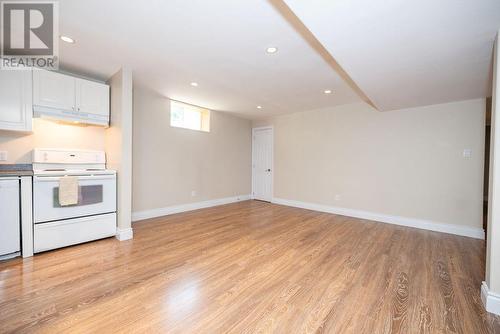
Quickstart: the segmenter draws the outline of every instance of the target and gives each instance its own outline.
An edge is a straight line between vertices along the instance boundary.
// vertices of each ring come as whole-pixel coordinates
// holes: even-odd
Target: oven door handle
[[[81,176],[75,175],[78,179],[79,181],[88,180],[93,180],[91,181],[98,180],[112,180],[116,179],[116,175],[105,175],[85,176]],[[34,179],[35,182],[50,182],[59,181],[61,177],[62,176],[35,176]],[[73,175],[69,175],[67,176],[71,176]]]

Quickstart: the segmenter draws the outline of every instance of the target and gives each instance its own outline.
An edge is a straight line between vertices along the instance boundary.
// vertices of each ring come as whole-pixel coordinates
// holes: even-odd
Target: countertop
[[[26,176],[32,176],[33,174],[32,165],[30,164],[0,164],[0,177],[5,177]]]

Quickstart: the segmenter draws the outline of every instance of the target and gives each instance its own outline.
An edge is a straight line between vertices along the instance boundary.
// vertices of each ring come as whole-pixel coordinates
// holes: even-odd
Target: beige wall
[[[249,194],[251,190],[251,122],[224,113],[211,111],[210,133],[170,127],[169,102],[167,98],[141,87],[134,87],[133,169],[133,212],[169,207],[176,205]],[[196,195],[192,196],[191,191],[196,191]]]
[[[85,127],[59,123],[52,121],[37,118],[33,120],[33,133],[28,134],[5,131],[0,130],[0,150],[8,151],[8,161],[0,162],[3,164],[13,164],[32,163],[31,151],[35,148],[64,148],[104,150],[104,128],[89,126]]]
[[[480,99],[390,112],[378,112],[366,104],[354,104],[327,109],[280,116],[270,120],[254,122],[253,126],[274,125],[275,130],[274,173],[274,197],[278,198],[424,220],[477,228],[482,228],[482,192],[484,151],[485,99]],[[462,153],[465,148],[472,149],[472,157],[464,160]]]

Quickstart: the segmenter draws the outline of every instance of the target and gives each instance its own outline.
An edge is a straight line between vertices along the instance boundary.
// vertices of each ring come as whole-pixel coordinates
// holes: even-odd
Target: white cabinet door
[[[5,70],[0,72],[0,129],[18,131],[32,131],[32,94],[31,89],[32,85],[31,70]]]
[[[36,116],[46,115],[52,118],[68,121],[107,126],[109,123],[110,108],[109,103],[109,86],[105,84],[83,79],[60,73],[36,69],[33,72],[33,108]]]
[[[63,74],[50,71],[33,69],[33,104],[37,106],[57,109],[75,111],[75,86],[76,78]]]
[[[19,187],[19,179],[0,179],[0,256],[13,253],[20,251],[20,210]]]
[[[105,84],[77,78],[76,81],[76,101],[77,111],[86,114],[91,114],[103,116],[109,118],[109,86]]]

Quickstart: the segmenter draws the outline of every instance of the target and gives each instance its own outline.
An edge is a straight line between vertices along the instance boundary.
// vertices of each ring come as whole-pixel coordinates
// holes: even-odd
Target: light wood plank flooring
[[[373,222],[253,201],[248,201],[134,223],[134,240],[119,242],[113,238],[41,254],[29,259],[17,259],[0,263],[0,332],[81,333],[408,333],[500,333],[500,319],[485,313],[480,298],[480,285],[484,275],[484,241]]]

